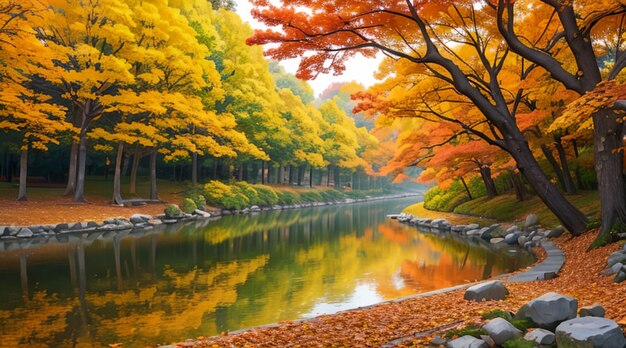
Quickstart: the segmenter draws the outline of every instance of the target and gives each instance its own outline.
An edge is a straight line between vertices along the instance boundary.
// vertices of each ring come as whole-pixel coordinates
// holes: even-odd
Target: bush
[[[165,207],[164,212],[167,218],[173,218],[180,217],[182,214],[181,210],[178,205],[173,204],[169,204]]]
[[[485,313],[482,315],[482,319],[490,319],[501,318],[506,320],[510,322],[513,318],[512,314],[510,312],[503,310],[497,309],[490,312]]]
[[[207,202],[211,205],[228,209],[242,209],[249,206],[250,200],[245,194],[243,189],[238,186],[229,186],[221,182],[213,180],[204,185],[204,191]]]
[[[233,184],[233,186],[239,189],[240,193],[241,193],[248,198],[250,206],[251,205],[263,205],[263,202],[261,202],[257,191],[252,185],[246,182],[237,182]]]
[[[504,341],[503,347],[506,348],[533,348],[535,347],[535,343],[530,341],[527,341],[521,338],[514,338],[516,339],[509,340],[505,342]]]
[[[213,206],[218,207],[222,206],[222,201],[224,198],[233,194],[231,187],[219,181],[213,180],[204,185],[204,194],[207,203]]]
[[[328,202],[333,201],[337,201],[341,200],[345,198],[345,194],[343,192],[333,189],[329,190],[323,190],[319,192],[322,196],[324,201]]]
[[[194,212],[198,208],[196,204],[193,199],[189,198],[184,198],[183,201],[183,209],[182,207],[183,212],[190,214]]]
[[[314,191],[306,191],[300,193],[301,200],[304,202],[322,202],[324,199],[320,192]]]
[[[268,186],[264,185],[254,185],[254,189],[255,189],[257,193],[258,201],[257,205],[264,206],[272,206],[278,204],[279,197],[275,190]]]
[[[279,194],[279,199],[278,203],[282,205],[291,205],[301,203],[301,201],[300,197],[297,193],[289,191],[284,191]]]
[[[348,198],[357,199],[362,199],[366,198],[367,194],[363,191],[346,191],[345,194]]]
[[[465,328],[459,329],[453,329],[446,332],[445,336],[448,340],[456,336],[461,337],[467,335],[468,335],[472,336],[476,338],[480,338],[481,335],[487,335],[487,333],[484,329],[470,326]]]

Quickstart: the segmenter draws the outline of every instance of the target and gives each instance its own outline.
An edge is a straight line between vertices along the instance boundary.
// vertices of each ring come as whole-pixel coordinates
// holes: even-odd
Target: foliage
[[[532,320],[528,319],[514,319],[509,322],[515,327],[521,331],[524,332],[528,331],[528,329],[533,327],[537,327],[535,323]]]
[[[164,212],[167,217],[178,217],[182,215],[182,212],[179,206],[175,204],[169,204],[165,207]]]
[[[193,199],[189,198],[184,198],[183,201],[182,211],[188,214],[190,214],[194,212],[198,207]]]
[[[424,207],[431,210],[449,212],[453,211],[457,206],[469,200],[467,194],[460,181],[454,181],[450,187],[444,190],[437,186],[433,187],[427,191],[424,197]]]
[[[320,191],[320,193],[326,202],[327,201],[337,201],[341,200],[345,198],[345,194],[341,191],[335,190],[336,189],[332,189],[330,190],[326,190]]]
[[[323,197],[320,192],[316,191],[305,191],[300,193],[301,200],[304,202],[319,202],[323,201]]]
[[[264,185],[254,185],[254,189],[257,191],[258,201],[260,206],[272,206],[277,204],[279,200],[279,197],[275,190],[268,186]]]
[[[483,329],[479,327],[471,326],[469,326],[464,328],[458,329],[453,329],[446,332],[445,337],[449,339],[455,337],[461,337],[467,335],[468,335],[472,336],[476,338],[480,338],[481,335],[487,335],[487,332]]]
[[[238,188],[243,195],[247,197],[250,205],[258,205],[260,206],[265,205],[265,202],[260,199],[258,192],[254,186],[244,181],[240,181],[232,184],[232,186]]]
[[[532,348],[536,347],[534,342],[525,340],[521,338],[517,338],[506,341],[503,345],[504,348]]]
[[[299,194],[291,191],[283,191],[278,193],[278,203],[282,205],[291,205],[301,203],[302,201]]]

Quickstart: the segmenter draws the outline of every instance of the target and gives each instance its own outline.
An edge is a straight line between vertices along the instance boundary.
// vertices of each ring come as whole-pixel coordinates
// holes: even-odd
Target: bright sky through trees
[[[345,71],[341,76],[334,76],[331,74],[321,74],[315,79],[308,82],[314,90],[316,97],[334,82],[344,82],[355,81],[361,83],[367,88],[377,82],[373,75],[383,58],[380,53],[376,59],[371,59],[360,56],[352,58]],[[248,22],[254,29],[267,27],[257,21],[251,16],[250,11],[252,7],[248,0],[237,0],[236,3],[237,4],[236,11],[244,22]],[[289,60],[283,60],[279,63],[289,72],[294,74],[297,70],[300,59],[291,59]]]

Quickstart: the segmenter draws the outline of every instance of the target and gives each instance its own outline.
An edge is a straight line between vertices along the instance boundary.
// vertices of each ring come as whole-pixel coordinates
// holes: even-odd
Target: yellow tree
[[[65,113],[64,107],[52,102],[51,97],[36,90],[33,85],[32,77],[46,74],[54,76],[59,68],[54,66],[53,60],[58,58],[52,50],[36,38],[36,26],[46,8],[45,3],[37,1],[5,1],[0,6],[0,130],[20,134],[20,175],[18,200],[27,200],[26,186],[29,148],[46,151],[49,143],[59,144],[56,136],[71,129],[71,125],[64,121]]]

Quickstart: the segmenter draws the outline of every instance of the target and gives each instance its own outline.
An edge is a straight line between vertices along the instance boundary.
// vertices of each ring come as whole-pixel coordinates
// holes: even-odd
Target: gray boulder
[[[505,298],[508,294],[508,289],[504,286],[502,282],[498,281],[488,281],[490,282],[481,283],[468,288],[464,295],[464,299],[472,301],[495,300],[501,300]]]
[[[614,282],[617,283],[619,283],[625,280],[626,280],[626,267],[624,266],[622,266],[622,267],[617,273],[616,277],[614,278]]]
[[[604,308],[600,305],[599,304],[595,304],[590,306],[581,307],[579,311],[579,316],[582,317],[588,317],[586,316],[595,317],[604,317],[606,313]]]
[[[202,217],[205,218],[211,217],[211,214],[205,211],[199,209],[195,209],[197,210],[194,210],[194,214]]]
[[[519,232],[513,232],[507,234],[504,239],[505,243],[510,244],[508,245],[513,245],[518,243],[518,239],[521,235],[521,233]]]
[[[614,253],[612,253],[608,258],[608,262],[607,260],[608,267],[610,267],[617,263],[626,263],[626,253],[623,251],[619,251]]]
[[[616,348],[623,348],[626,344],[626,338],[617,323],[611,320],[605,318],[591,317],[582,317],[566,321],[560,324],[556,329],[556,342],[558,347],[584,348],[589,347]]]
[[[531,319],[538,327],[546,329],[553,329],[562,322],[576,317],[577,311],[577,300],[573,298],[552,292],[550,292],[528,302],[519,309],[515,316],[518,319]]]
[[[508,340],[522,336],[522,331],[516,328],[510,323],[506,320],[502,318],[496,318],[491,320],[482,327],[494,341],[497,345],[501,345]]]
[[[472,230],[476,230],[480,228],[480,225],[473,223],[475,224],[470,224],[466,225],[463,231],[464,232],[466,232]]]
[[[556,238],[562,235],[565,231],[564,227],[560,225],[550,231],[546,236],[548,238]]]
[[[16,236],[20,238],[28,238],[33,236],[33,232],[28,228],[26,227],[24,227],[20,229]]]
[[[505,241],[505,239],[503,238],[492,238],[490,241],[491,244],[497,244]]]
[[[484,227],[479,230],[477,234],[481,239],[486,240],[490,240],[492,236],[492,234],[493,228],[489,227]]]
[[[468,335],[466,335],[451,341],[445,347],[452,348],[489,348],[488,344],[484,341]]]
[[[134,224],[143,223],[144,223],[152,219],[152,216],[143,214],[133,214],[130,218],[130,222]]]
[[[522,246],[528,241],[528,237],[524,235],[522,235],[518,237],[517,241],[520,246]]]
[[[601,274],[606,276],[615,274],[619,272],[623,266],[623,264],[621,263],[617,263],[612,266],[602,271]]]
[[[555,334],[550,331],[543,329],[539,328],[529,332],[524,336],[524,340],[530,341],[535,343],[539,345],[550,345],[554,344],[555,340]]]
[[[533,214],[531,214],[526,217],[524,225],[524,228],[527,229],[538,224],[538,219],[537,215]]]

